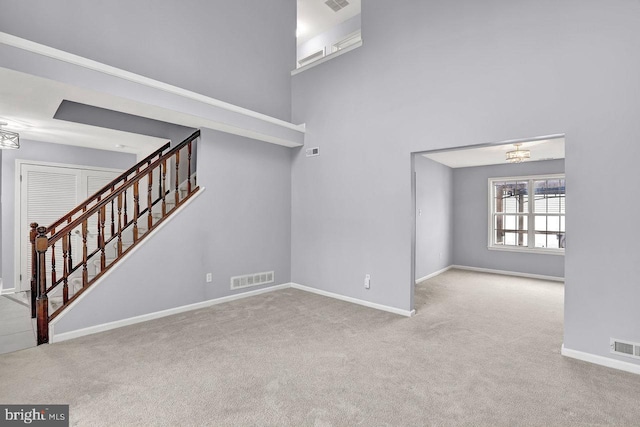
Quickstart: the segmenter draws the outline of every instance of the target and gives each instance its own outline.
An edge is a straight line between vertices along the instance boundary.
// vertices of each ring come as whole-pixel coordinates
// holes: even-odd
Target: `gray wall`
[[[197,0],[188,1],[166,0],[160,3],[154,0],[91,2],[80,0],[23,0],[19,1],[3,1],[0,17],[0,30],[24,38],[238,105],[283,119],[290,119],[290,71],[295,68],[295,52],[296,0],[247,1]]]
[[[629,53],[640,51],[640,3],[632,0],[600,0],[444,1],[403,2],[402,7],[382,0],[369,0],[361,12],[364,46],[293,77],[293,120],[307,123],[306,146],[321,146],[321,156],[309,159],[299,152],[293,158],[292,221],[292,280],[321,289],[405,309],[412,308],[411,246],[412,228],[410,153],[421,151],[562,133],[566,134],[566,168],[571,194],[567,207],[568,246],[565,258],[565,347],[615,359],[609,352],[609,336],[640,342],[640,312],[634,307],[640,299],[639,231],[634,228],[622,234],[597,225],[610,216],[610,203],[594,204],[594,194],[606,194],[610,200],[626,200],[630,208],[615,212],[615,224],[635,224],[637,199],[628,197],[629,189],[640,187],[636,161],[640,154],[639,88],[640,57]],[[365,291],[361,280],[366,272],[372,274],[371,290]],[[618,359],[637,364],[633,359]]]
[[[559,277],[564,277],[564,255],[555,255],[499,251],[487,249],[488,241],[488,178],[564,173],[564,160],[547,161],[527,162],[520,164],[508,164],[453,169],[454,230],[453,235],[453,263],[457,265]]]
[[[198,184],[206,189],[190,206],[167,222],[165,228],[145,242],[140,249],[125,261],[83,298],[82,303],[69,310],[56,326],[56,332],[61,333],[183,305],[272,286],[266,285],[230,291],[230,280],[232,276],[275,270],[275,284],[290,283],[291,258],[290,241],[291,190],[290,149],[202,128],[202,137],[198,143]],[[213,275],[213,282],[205,283],[205,275],[210,271]]]
[[[446,166],[417,154],[415,160],[416,184],[416,268],[415,276],[416,280],[443,269],[453,264],[453,218],[455,213],[453,209],[453,199],[455,192],[453,185],[454,170]]]
[[[21,148],[17,150],[2,150],[1,182],[2,208],[1,216],[2,220],[1,238],[2,254],[2,269],[3,287],[6,289],[14,287],[14,249],[15,205],[14,201],[15,193],[15,170],[16,160],[26,160],[118,169],[126,170],[137,162],[135,155],[131,154],[41,142],[26,140],[21,140]]]

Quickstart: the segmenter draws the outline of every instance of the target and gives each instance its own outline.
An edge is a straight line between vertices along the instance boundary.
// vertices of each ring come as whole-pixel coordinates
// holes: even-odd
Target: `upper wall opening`
[[[297,0],[297,27],[296,31],[297,43],[296,67],[301,68],[348,48],[353,47],[362,41],[361,32],[361,0]]]

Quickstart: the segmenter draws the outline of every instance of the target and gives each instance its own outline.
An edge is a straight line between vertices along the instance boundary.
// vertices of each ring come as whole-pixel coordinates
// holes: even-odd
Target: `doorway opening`
[[[453,268],[457,269],[560,281],[564,281],[564,255],[566,243],[565,212],[564,135],[553,135],[542,137],[412,153],[412,199],[413,209],[411,306],[418,311],[414,297],[416,287]]]

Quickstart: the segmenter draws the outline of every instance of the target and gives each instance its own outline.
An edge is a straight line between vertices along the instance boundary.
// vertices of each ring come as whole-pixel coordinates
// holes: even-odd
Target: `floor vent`
[[[268,272],[264,272],[252,274],[231,277],[230,284],[232,290],[242,288],[262,285],[274,282],[274,274],[273,270]]]
[[[629,357],[640,359],[640,344],[627,341],[618,340],[611,337],[610,342],[611,353],[617,354]]]

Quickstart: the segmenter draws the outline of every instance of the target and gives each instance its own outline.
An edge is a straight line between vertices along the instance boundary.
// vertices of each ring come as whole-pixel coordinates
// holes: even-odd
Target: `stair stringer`
[[[205,300],[205,293],[201,258],[204,242],[198,237],[202,235],[202,223],[206,197],[199,197],[205,193],[205,188],[201,188],[166,218],[115,265],[87,289],[63,311],[49,323],[49,332],[50,342],[60,341],[56,336],[73,334],[73,332],[143,315],[199,302]]]

